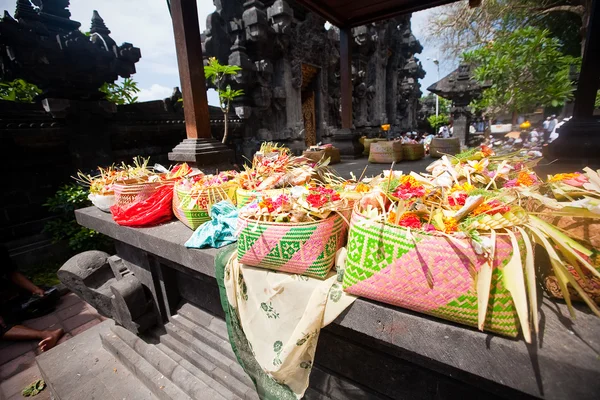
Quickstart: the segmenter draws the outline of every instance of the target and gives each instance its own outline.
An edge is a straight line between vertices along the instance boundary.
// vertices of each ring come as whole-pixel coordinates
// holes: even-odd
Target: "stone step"
[[[198,400],[210,399],[221,400],[226,398],[210,387],[210,382],[209,385],[193,374],[155,346],[147,343],[136,335],[120,326],[116,326],[111,329],[118,337],[162,374],[169,379],[192,398]]]
[[[228,331],[226,323],[223,319],[214,316],[208,312],[203,310],[188,303],[183,303],[176,313],[199,325],[212,332],[223,339],[229,341]]]
[[[185,355],[185,351],[192,347],[188,344],[196,341],[197,345],[201,343],[211,348],[216,352],[209,352],[207,359],[209,364],[214,362],[211,357],[216,353],[225,354],[234,364],[227,364],[236,378],[243,378],[243,382],[252,388],[253,393],[255,393],[254,384],[238,363],[228,339],[227,327],[225,321],[189,303],[184,303],[179,308],[176,315],[171,319],[171,323],[174,327],[179,329],[179,334],[184,337],[178,337],[175,331],[172,335],[180,344],[179,354]],[[364,389],[358,384],[330,373],[318,366],[313,366],[310,378],[310,385],[305,394],[304,398],[310,400],[339,400],[380,399],[374,394]]]
[[[185,393],[170,380],[157,370],[134,350],[124,342],[124,341],[112,331],[100,336],[104,348],[120,361],[122,365],[130,371],[155,395],[162,400],[192,400],[192,398]]]
[[[216,366],[196,352],[190,349],[169,335],[165,335],[160,338],[161,344],[186,360],[191,364],[202,372],[214,379],[215,381],[224,386],[241,398],[248,399],[258,399],[254,387],[250,387],[233,377],[231,373],[227,372]]]
[[[211,388],[228,400],[236,400],[244,398],[234,393],[228,388],[218,382],[175,352],[163,343],[159,343],[155,347],[164,353],[192,374],[205,383]]]
[[[231,385],[227,382],[233,378],[241,383],[253,392],[256,392],[252,381],[239,364],[212,347],[170,322],[165,325],[168,335],[161,337],[161,342],[163,342],[173,350],[199,368],[227,387],[231,388],[238,385]]]
[[[45,381],[54,400],[80,400],[84,399],[121,400],[154,400],[158,399],[148,387],[126,368],[109,352],[102,346],[101,337],[107,335],[114,335],[109,329],[115,323],[111,320],[106,320],[46,352],[36,357],[36,362],[42,377]],[[47,398],[43,391],[37,398]],[[25,399],[19,395],[19,399]]]
[[[234,353],[228,340],[222,338],[211,331],[199,325],[185,317],[180,315],[174,315],[171,319],[171,323],[187,332],[197,339],[205,343],[217,351],[231,359],[233,361],[237,361]]]

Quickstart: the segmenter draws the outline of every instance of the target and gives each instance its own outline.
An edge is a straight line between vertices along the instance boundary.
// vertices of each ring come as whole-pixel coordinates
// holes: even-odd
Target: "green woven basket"
[[[181,190],[175,185],[173,200],[173,210],[176,217],[187,226],[194,230],[211,219],[209,211],[209,207],[218,202],[224,200],[232,200],[235,192],[235,186],[231,185],[223,185],[218,188],[213,188],[209,191],[206,191],[199,195],[191,195],[188,191]]]
[[[473,327],[478,327],[478,295],[476,289],[476,276],[484,261],[483,257],[476,254],[466,239],[456,239],[450,240],[446,237],[413,230],[407,235],[407,229],[381,222],[369,221],[354,210],[347,245],[348,253],[343,281],[344,290],[351,294],[372,299]],[[504,266],[510,260],[513,250],[508,236],[497,235],[492,280],[484,330],[515,338],[519,332],[519,320],[510,292],[504,287],[502,273]],[[526,253],[523,241],[519,240],[522,258]]]

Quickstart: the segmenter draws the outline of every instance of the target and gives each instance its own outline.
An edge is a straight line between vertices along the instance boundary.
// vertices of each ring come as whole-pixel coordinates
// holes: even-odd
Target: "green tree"
[[[230,65],[221,65],[215,57],[212,57],[204,68],[205,78],[211,82],[215,87],[219,97],[220,108],[224,115],[224,134],[222,143],[226,143],[228,136],[228,115],[231,103],[235,98],[244,94],[243,90],[233,90],[229,84],[227,84],[227,80],[230,76],[235,75],[241,70],[242,67]]]
[[[563,53],[575,56],[581,55],[584,47],[591,10],[592,0],[482,0],[481,5],[477,7],[470,7],[467,1],[458,2],[436,9],[436,13],[432,13],[426,24],[425,41],[432,45],[437,45],[442,51],[443,59],[454,61],[465,51],[472,50],[495,39],[498,32],[511,31],[530,26],[549,30],[551,36],[560,40],[561,48]]]
[[[123,81],[115,83],[104,83],[99,90],[104,93],[107,100],[118,105],[131,104],[137,102],[138,98],[135,94],[139,93],[140,89],[137,87],[137,83],[131,78],[125,78]]]
[[[43,92],[34,84],[29,83],[22,79],[16,79],[8,83],[4,81],[0,82],[0,99],[2,100],[27,103],[33,103],[36,96]]]
[[[502,112],[512,112],[514,124],[519,112],[530,111],[537,106],[548,106],[557,107],[573,97],[574,86],[569,76],[570,65],[578,63],[579,59],[560,53],[558,40],[550,37],[547,30],[529,27],[519,29],[513,32],[502,32],[497,34],[496,40],[482,47],[464,54],[464,60],[477,66],[473,74],[478,81],[491,83],[491,87],[485,90],[481,99],[473,103],[474,108],[482,111],[489,116],[497,115]]]
[[[434,134],[438,132],[440,127],[444,126],[449,124],[450,120],[449,116],[445,114],[439,114],[438,116],[434,115],[428,116],[427,120],[434,131]]]

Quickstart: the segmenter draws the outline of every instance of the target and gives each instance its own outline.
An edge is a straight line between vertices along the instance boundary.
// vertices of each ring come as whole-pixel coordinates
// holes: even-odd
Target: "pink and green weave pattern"
[[[369,221],[354,211],[348,238],[348,254],[343,285],[346,292],[474,327],[478,326],[478,298],[476,288],[476,276],[485,260],[474,252],[468,240],[461,240],[421,233],[413,230],[407,236],[407,229],[383,223]],[[518,335],[519,329],[518,317],[510,293],[502,284],[502,268],[512,257],[512,248],[509,237],[498,235],[497,239],[492,280],[484,330],[514,337]],[[520,254],[525,254],[525,248]]]
[[[342,218],[337,214],[324,220],[307,223],[279,223],[250,220],[243,218],[238,218],[238,260],[243,264],[324,279],[334,264],[336,251],[343,245],[346,233],[346,226]]]

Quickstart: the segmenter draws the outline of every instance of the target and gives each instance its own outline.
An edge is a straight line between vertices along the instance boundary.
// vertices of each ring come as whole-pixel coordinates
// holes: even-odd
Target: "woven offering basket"
[[[430,147],[430,156],[434,158],[440,158],[446,154],[451,155],[455,155],[460,153],[460,140],[457,138],[433,138]]]
[[[347,246],[348,252],[343,282],[344,290],[351,294],[379,301],[473,327],[478,327],[478,298],[476,290],[476,275],[486,260],[474,252],[468,240],[458,239],[411,230],[408,238],[406,228],[379,222],[369,221],[355,210],[352,217]],[[519,322],[516,310],[510,294],[503,284],[502,269],[509,262],[512,255],[512,245],[508,236],[497,235],[491,287],[484,330],[515,338],[519,332]],[[524,243],[518,240],[522,247],[521,256],[525,257]]]
[[[115,183],[113,186],[113,190],[115,194],[115,204],[121,207],[126,207],[135,202],[143,201],[150,197],[159,187],[166,183],[160,182],[145,182],[143,183],[134,183],[130,184],[124,183]]]
[[[600,249],[600,219],[556,215],[556,210],[546,206],[536,199],[529,199],[525,204],[526,210],[530,212],[535,213],[537,217],[561,229],[565,234],[578,241],[585,247],[595,253],[592,257],[585,257],[589,263],[600,269],[600,259],[596,249]],[[542,276],[543,286],[550,295],[555,298],[564,299],[563,295],[558,284],[558,280],[550,267],[550,262],[547,256],[543,256],[537,264]],[[580,277],[572,266],[566,266],[569,271],[586,294],[598,304],[600,304],[600,279],[588,273],[584,278]],[[572,286],[567,285],[571,299],[582,302],[583,300]]]
[[[413,144],[409,143],[402,145],[403,157],[404,160],[418,160],[424,158],[425,154],[424,144]]]
[[[547,207],[538,200],[534,199],[528,199],[524,206],[526,210],[533,213],[541,219],[557,227],[565,232],[570,237],[584,244],[588,244],[593,248],[600,249],[600,218],[591,218],[556,215],[557,210]]]
[[[383,163],[388,164],[394,162],[398,162],[402,160],[403,156],[402,143],[399,141],[383,141],[379,142],[371,143],[368,162],[373,163]]]
[[[240,217],[238,221],[238,259],[242,264],[285,272],[309,276],[321,279],[325,278],[334,264],[336,251],[344,245],[347,231],[347,227],[340,215],[334,214],[328,218],[320,221],[302,223],[282,223],[258,221]]]
[[[306,158],[310,160],[315,163],[328,158],[330,159],[329,165],[340,163],[341,159],[340,153],[339,149],[333,147],[329,147],[324,149],[313,151],[308,150],[304,151],[302,155]]]
[[[263,195],[269,197],[276,197],[284,193],[286,189],[279,189],[255,190],[248,190],[238,187],[236,191],[236,198],[238,209],[250,203],[256,199],[258,195]]]
[[[222,185],[216,188],[212,188],[199,195],[193,195],[188,191],[182,190],[177,185],[174,187],[173,206],[173,211],[176,217],[183,223],[190,228],[194,230],[211,219],[209,211],[209,207],[223,200],[228,200],[234,202],[236,185]]]
[[[365,138],[362,143],[364,147],[363,155],[369,156],[370,152],[370,148],[372,144],[376,142],[387,141],[387,139],[383,138]]]

